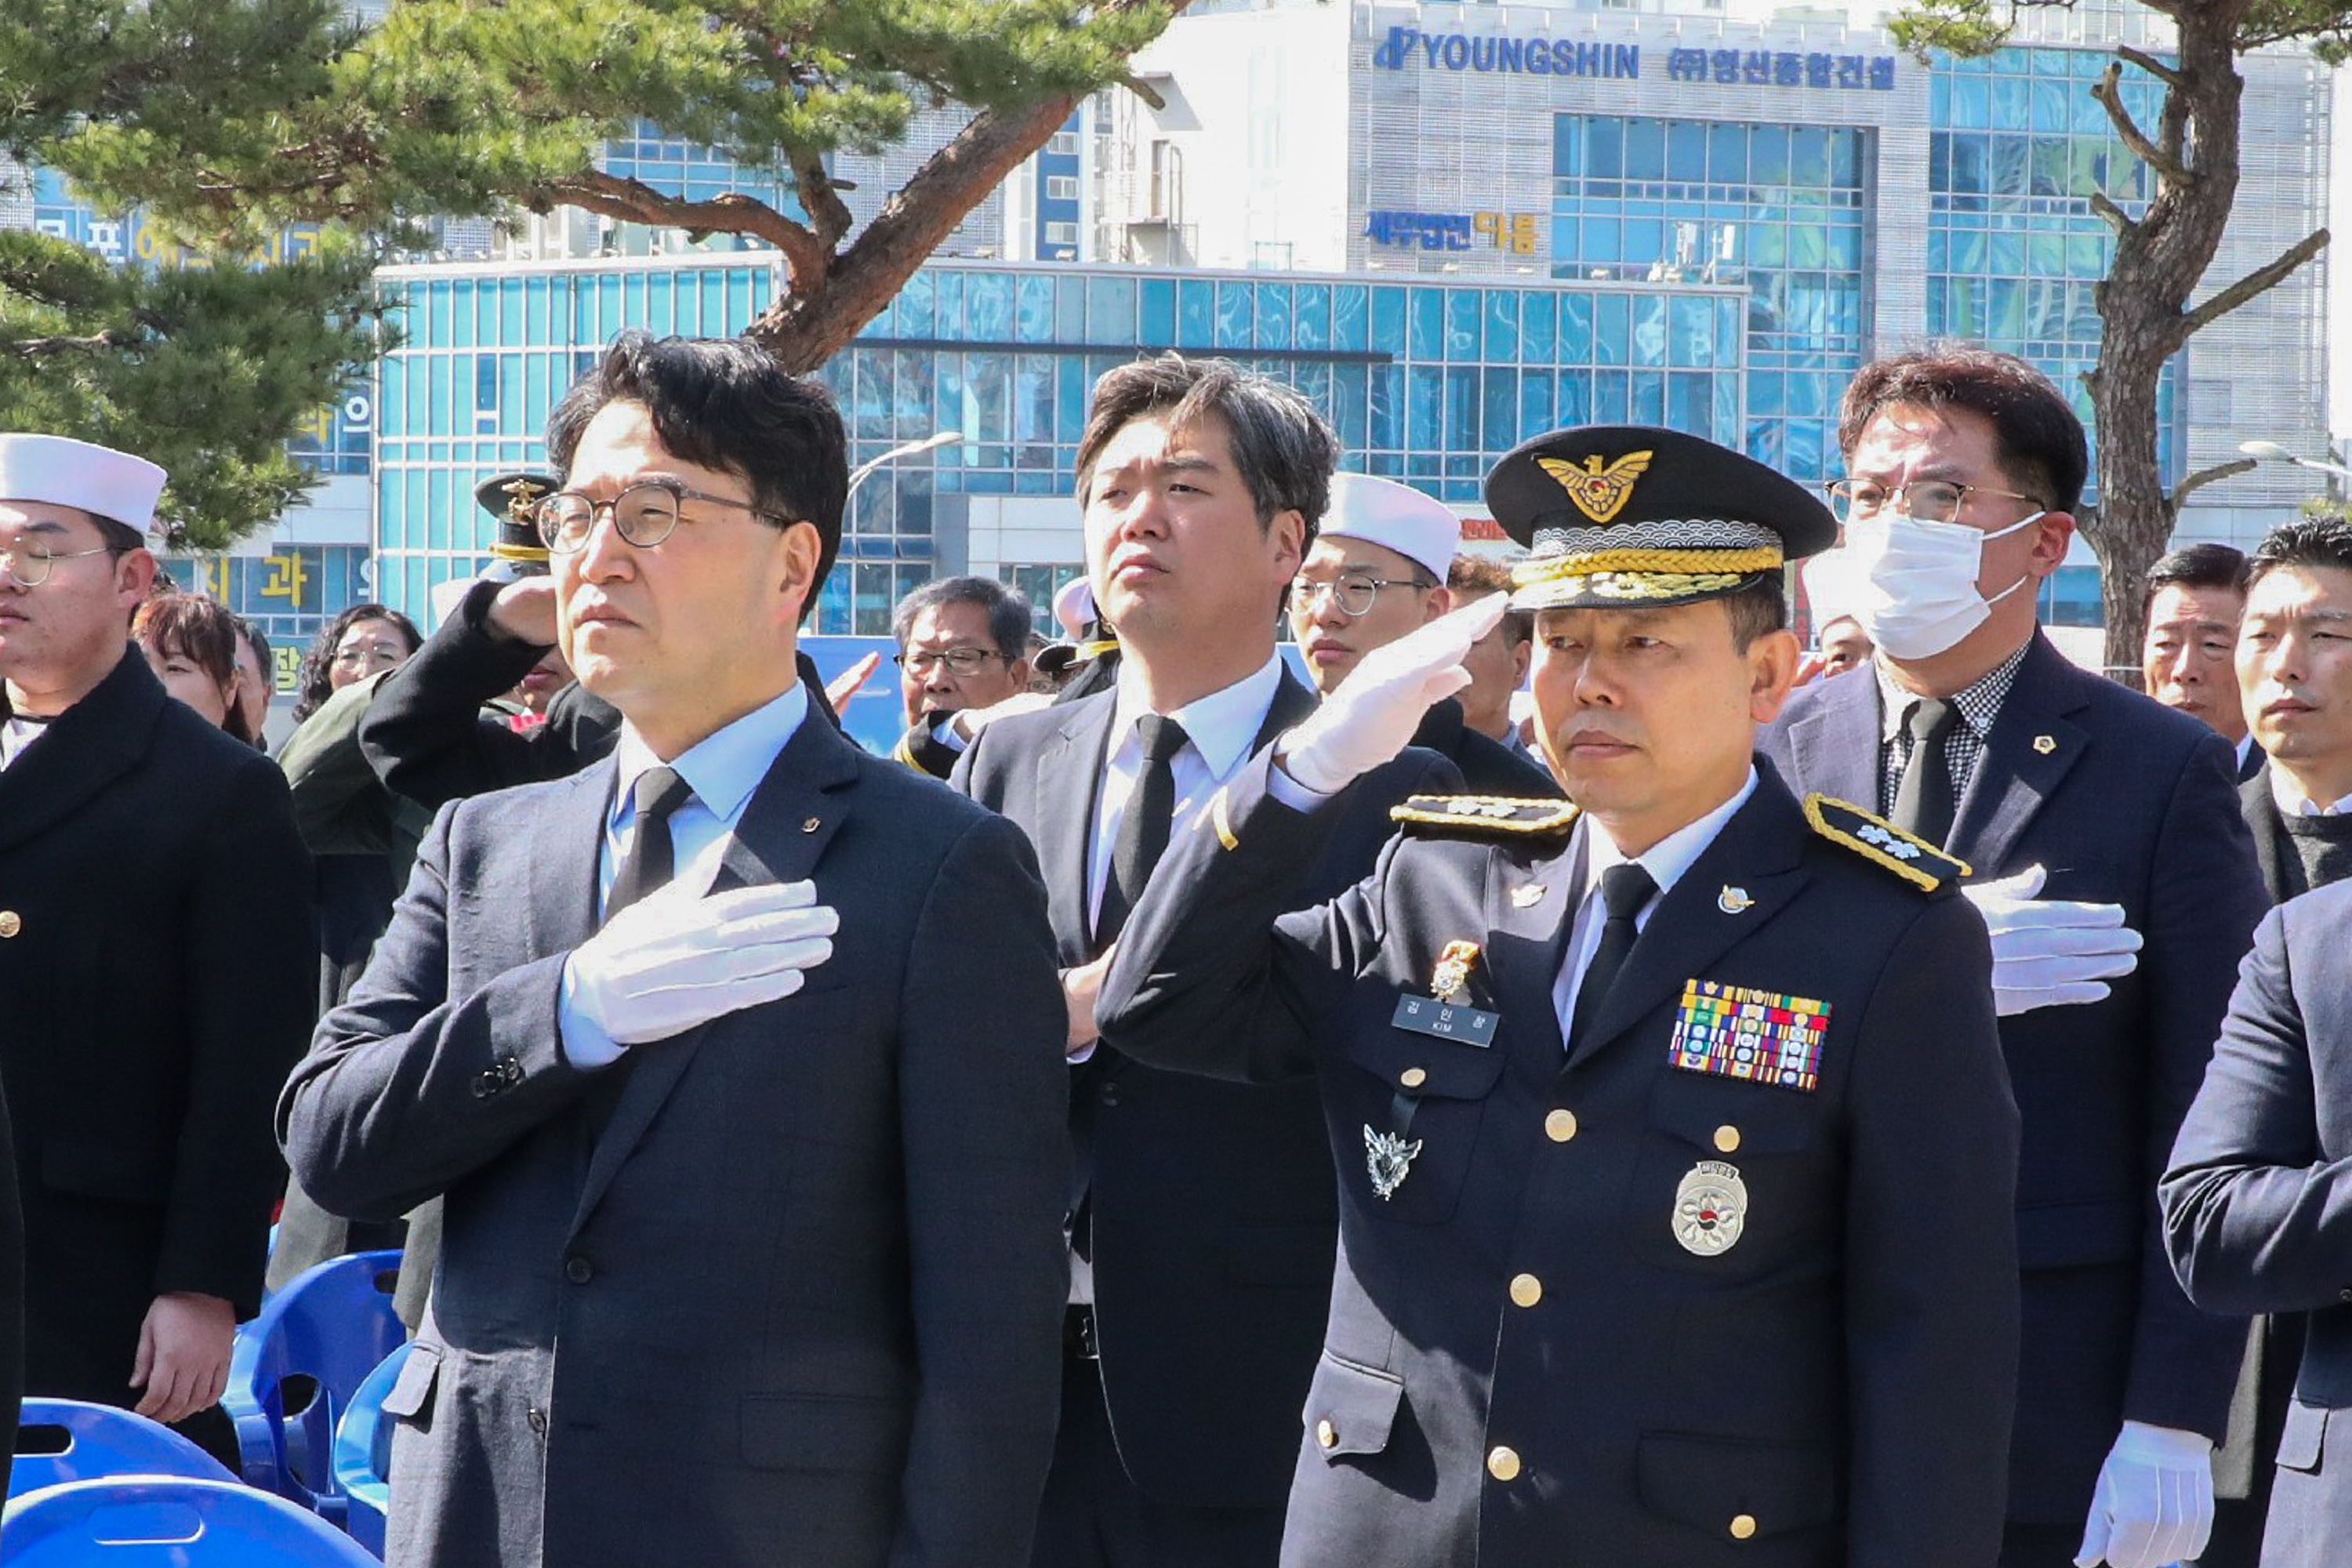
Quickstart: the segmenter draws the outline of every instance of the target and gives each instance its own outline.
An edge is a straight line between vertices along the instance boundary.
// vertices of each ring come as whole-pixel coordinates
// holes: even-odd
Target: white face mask
[[[1977,589],[1984,544],[2036,524],[2046,513],[2040,510],[2008,527],[1989,532],[1958,522],[1924,521],[1890,510],[1876,518],[1848,522],[1843,554],[1862,586],[1850,609],[1880,649],[1895,659],[1923,659],[1948,651],[1990,617],[1990,606],[2032,581],[2027,574],[1987,600]]]

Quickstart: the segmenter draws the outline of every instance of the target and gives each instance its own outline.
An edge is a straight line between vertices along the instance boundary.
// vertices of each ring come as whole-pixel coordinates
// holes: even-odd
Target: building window
[[[1048,221],[1042,226],[1045,244],[1049,246],[1073,246],[1076,245],[1078,224],[1069,221]]]
[[[1076,132],[1065,130],[1057,132],[1050,138],[1043,150],[1047,154],[1065,156],[1076,156],[1079,151],[1079,141]]]
[[[1075,175],[1050,175],[1045,180],[1045,199],[1053,201],[1076,202],[1078,196],[1078,181]]]

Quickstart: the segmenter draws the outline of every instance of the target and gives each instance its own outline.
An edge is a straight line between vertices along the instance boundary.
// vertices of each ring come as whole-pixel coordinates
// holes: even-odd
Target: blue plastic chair
[[[154,1475],[226,1480],[235,1479],[217,1460],[179,1433],[130,1410],[69,1400],[29,1396],[23,1403],[7,1495],[12,1498],[66,1482],[111,1476]]]
[[[9,1568],[375,1568],[374,1559],[332,1526],[290,1502],[228,1479],[142,1476],[72,1481],[11,1500],[0,1518],[0,1561]]]
[[[336,1488],[348,1500],[346,1526],[352,1537],[379,1557],[383,1555],[389,1497],[389,1466],[392,1428],[381,1406],[395,1384],[412,1347],[405,1342],[393,1351],[361,1384],[353,1393],[337,1427],[333,1443],[331,1472]]]
[[[304,1272],[265,1305],[259,1316],[238,1330],[223,1405],[234,1420],[245,1480],[312,1510],[340,1528],[347,1516],[345,1500],[336,1489],[328,1465],[335,1423],[359,1384],[406,1335],[392,1309],[390,1291],[402,1254],[393,1249],[332,1258]],[[286,1379],[307,1378],[315,1385],[308,1403],[290,1415],[285,1410]]]

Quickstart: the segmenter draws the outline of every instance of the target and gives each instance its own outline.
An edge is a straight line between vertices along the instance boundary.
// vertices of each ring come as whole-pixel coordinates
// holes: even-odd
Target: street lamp
[[[855,468],[850,471],[845,500],[854,495],[861,484],[882,466],[907,458],[919,455],[961,441],[962,437],[960,431],[950,429],[937,432],[926,437],[894,447]]]
[[[2352,469],[2334,463],[2305,458],[2273,442],[2257,439],[2240,442],[2238,449],[2246,456],[2263,460],[2280,461],[2326,474],[2337,479],[2352,479]]]

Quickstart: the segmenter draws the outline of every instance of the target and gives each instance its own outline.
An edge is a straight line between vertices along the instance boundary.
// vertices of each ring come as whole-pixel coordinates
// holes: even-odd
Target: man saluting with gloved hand
[[[1963,867],[1851,804],[1790,794],[1753,744],[1787,697],[1799,658],[1780,585],[1785,563],[1826,545],[1834,530],[1822,503],[1748,458],[1667,429],[1588,426],[1538,437],[1503,460],[1486,486],[1493,516],[1530,551],[1508,603],[1535,616],[1533,684],[1541,752],[1573,801],[1415,796],[1371,877],[1330,903],[1285,915],[1297,871],[1345,818],[1348,792],[1412,737],[1429,706],[1467,682],[1460,661],[1502,611],[1498,596],[1454,612],[1369,653],[1313,714],[1248,765],[1177,836],[1126,926],[1097,1011],[1107,1043],[1150,1064],[1234,1078],[1315,1075],[1339,1176],[1342,1243],[1323,1351],[1310,1388],[1282,1551],[1289,1568],[1666,1567],[1753,1562],[1780,1568],[1984,1568],[1997,1551],[2017,1331],[2012,1190],[2017,1122],[1999,1055],[1984,923],[1955,889]]]
[[[1018,829],[897,764],[866,757],[814,713],[795,673],[796,634],[836,552],[846,479],[843,427],[829,396],[746,343],[625,336],[567,395],[551,417],[548,455],[564,479],[536,514],[553,561],[558,639],[579,680],[624,719],[614,757],[568,779],[464,800],[441,811],[387,932],[347,1003],[328,1016],[280,1101],[280,1134],[299,1184],[331,1212],[384,1218],[444,1195],[443,1246],[424,1325],[384,1410],[394,1417],[390,1563],[434,1567],[949,1563],[1024,1568],[1055,1431],[1064,1299],[1065,1010],[1034,856]]]
[[[2018,1223],[2022,1307],[2021,1369],[2001,1568],[2154,1568],[2199,1554],[2212,1517],[2211,1443],[2222,1434],[2246,1337],[2244,1321],[2199,1312],[2171,1276],[2155,1188],[2201,1078],[2265,896],[2237,797],[2231,748],[2202,724],[2068,663],[2036,626],[2038,589],[2064,560],[2088,461],[2083,428],[2054,385],[2020,360],[1978,348],[1905,354],[1864,368],[1845,395],[1840,434],[1848,475],[1830,487],[1874,660],[1796,694],[1763,743],[1792,786],[1861,800],[1974,868],[1968,892],[1990,928],[2001,1039],[2022,1121]]]

